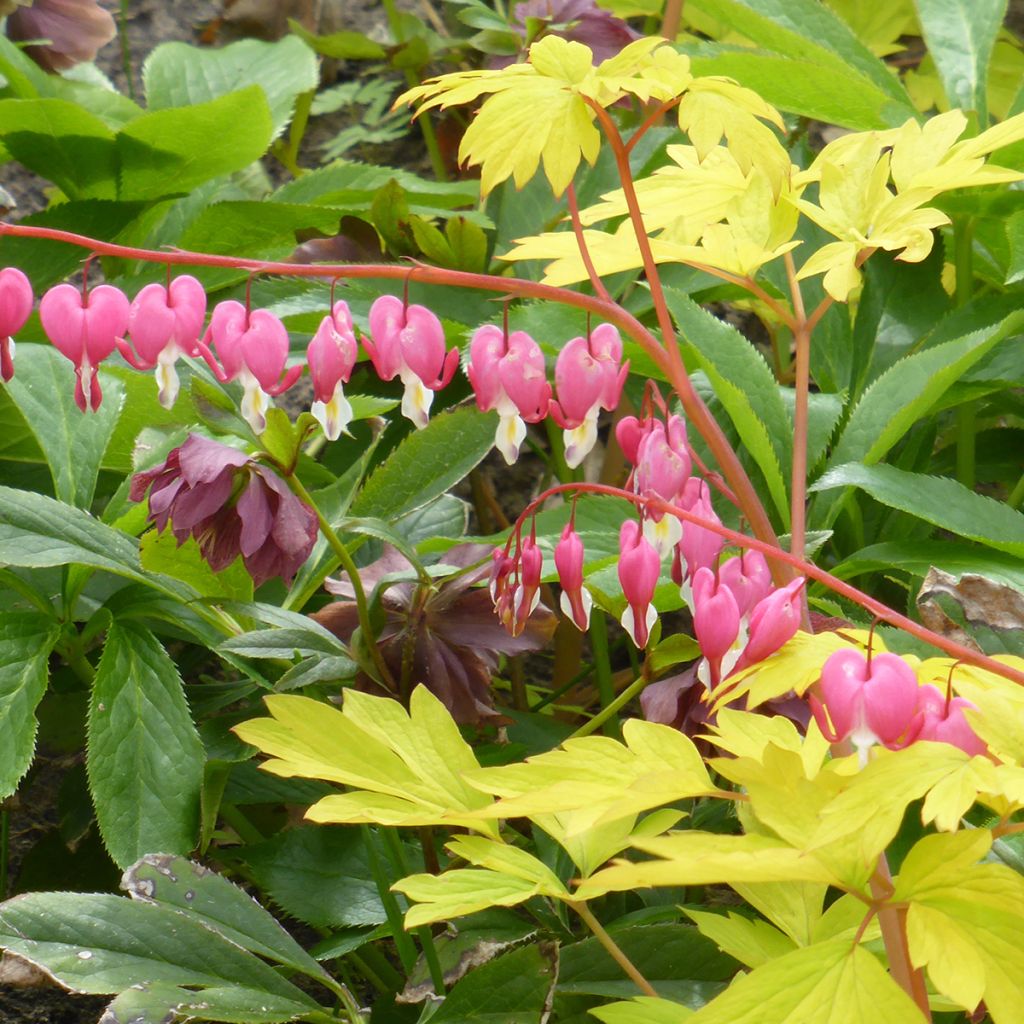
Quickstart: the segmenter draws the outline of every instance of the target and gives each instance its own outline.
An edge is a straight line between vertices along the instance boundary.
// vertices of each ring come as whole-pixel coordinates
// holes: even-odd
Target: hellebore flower
[[[113,352],[117,339],[125,333],[129,315],[129,299],[118,289],[108,285],[100,285],[86,292],[68,284],[60,284],[47,291],[40,303],[40,317],[44,331],[56,348],[75,365],[75,401],[82,411],[95,411],[103,400],[97,373],[99,363]]]
[[[832,743],[849,737],[864,759],[869,748],[877,742],[895,750],[914,739],[914,720],[918,705],[918,681],[911,666],[899,656],[888,653],[876,654],[870,661],[858,650],[848,648],[833,653],[823,665],[821,675],[821,699],[810,696],[811,709],[824,736]]]
[[[31,285],[25,274],[16,268],[8,267],[0,271],[0,379],[6,382],[13,378],[14,370],[13,362],[15,347],[12,335],[20,330],[30,315],[33,303],[33,295]]]
[[[314,391],[314,401],[310,411],[321,425],[328,440],[336,440],[352,420],[352,408],[344,394],[343,385],[349,381],[359,353],[349,309],[345,301],[336,301],[330,315],[324,317],[307,348],[307,360]]]
[[[710,689],[732,670],[732,664],[723,665],[723,661],[733,648],[740,634],[740,615],[736,599],[729,587],[723,584],[709,567],[701,566],[694,575],[692,583],[694,632],[708,666],[709,678],[700,677]]]
[[[275,315],[264,309],[249,311],[239,302],[227,299],[214,308],[205,336],[197,342],[197,348],[220,382],[239,380],[244,389],[241,413],[257,435],[267,429],[265,416],[272,396],[279,395],[292,386],[304,370],[300,364],[285,371],[285,363],[289,353],[289,338],[284,325]],[[216,357],[209,347],[211,341],[216,351]]]
[[[656,550],[644,537],[640,522],[627,518],[620,530],[620,555],[618,565],[618,576],[627,604],[621,619],[622,626],[630,635],[637,648],[642,649],[648,644],[651,630],[657,620],[657,612],[651,604],[660,574],[661,562]]]
[[[444,703],[457,721],[466,724],[497,717],[490,684],[501,654],[512,655],[540,650],[549,640],[557,623],[555,617],[543,604],[533,608],[518,635],[511,637],[495,619],[488,590],[480,585],[492,571],[489,564],[466,569],[488,554],[483,546],[467,545],[450,549],[440,563],[451,567],[451,576],[423,581],[404,557],[386,545],[383,557],[360,571],[360,579],[367,592],[380,583],[385,622],[376,639],[384,661],[405,691],[422,682]],[[311,617],[348,643],[359,624],[350,581],[344,577],[324,583],[327,590],[343,598],[319,610]],[[368,676],[359,675],[355,683],[362,689],[380,689]],[[393,581],[393,575],[404,571],[411,579]]]
[[[149,520],[161,531],[169,525],[180,546],[191,534],[197,542],[204,558],[215,572],[224,570],[240,555],[256,586],[277,575],[288,584],[311,553],[318,531],[316,513],[293,494],[283,479],[267,467],[238,450],[193,433],[181,447],[172,450],[162,465],[133,476],[130,493],[132,501],[140,501],[149,489]]]
[[[536,342],[526,332],[516,331],[506,336],[503,330],[491,324],[478,329],[471,338],[469,360],[466,369],[479,408],[483,411],[497,411],[500,419],[494,442],[509,466],[515,462],[526,433],[525,422],[537,423],[546,417],[551,396],[551,387],[547,380],[544,356]]]
[[[976,705],[965,698],[957,697],[949,699],[930,683],[918,688],[918,712],[920,723],[915,740],[944,742],[957,747],[972,756],[986,753],[987,746],[977,735],[966,720],[964,710],[968,708],[976,710]]]
[[[129,364],[139,370],[155,369],[160,405],[169,409],[173,406],[179,392],[179,381],[174,364],[180,356],[195,356],[199,354],[196,344],[203,328],[207,305],[206,293],[201,283],[191,275],[182,275],[171,282],[169,288],[157,283],[146,285],[130,305],[127,330],[131,340],[131,345],[123,338],[116,339],[117,348]]]
[[[46,39],[48,45],[26,47],[27,54],[44,68],[51,71],[62,71],[77,64],[93,60],[99,49],[116,36],[116,26],[113,17],[94,0],[33,0],[30,6],[18,5],[7,18],[7,34],[12,41],[19,42]]]
[[[459,352],[456,347],[446,353],[444,330],[438,317],[424,306],[408,305],[395,296],[380,296],[372,305],[369,314],[370,338],[364,338],[364,346],[381,380],[391,380],[398,374],[405,388],[401,412],[419,428],[426,427],[434,392],[446,386],[451,380],[459,364]]]
[[[576,468],[593,448],[597,438],[597,419],[601,408],[610,411],[616,409],[628,371],[628,362],[621,366],[622,342],[617,329],[608,324],[601,324],[593,330],[588,338],[579,337],[572,340],[559,353],[555,368],[555,386],[558,398],[549,405],[551,414],[564,433],[566,463],[571,468]]]
[[[554,552],[554,560],[562,590],[560,601],[561,610],[576,626],[580,631],[587,631],[593,599],[583,585],[584,547],[571,518],[564,528]]]

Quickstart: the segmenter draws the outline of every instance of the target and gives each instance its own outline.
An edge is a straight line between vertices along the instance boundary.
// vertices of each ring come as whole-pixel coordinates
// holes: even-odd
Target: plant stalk
[[[568,904],[580,917],[609,954],[637,986],[643,994],[652,998],[659,998],[657,992],[607,932],[590,910],[586,903],[569,901]]]

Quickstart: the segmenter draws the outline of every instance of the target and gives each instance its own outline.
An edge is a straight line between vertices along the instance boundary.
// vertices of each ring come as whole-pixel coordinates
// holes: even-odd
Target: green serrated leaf
[[[90,704],[87,768],[101,834],[114,861],[124,868],[151,850],[186,853],[195,845],[204,756],[203,747],[189,713],[176,667],[149,630],[117,621],[109,630],[104,652],[96,673]]]
[[[0,800],[12,794],[32,761],[37,727],[35,710],[46,690],[48,678],[48,658],[60,632],[53,619],[39,613],[6,611],[0,618],[0,719],[3,723],[5,739],[0,748]]]
[[[149,530],[140,539],[140,557],[142,566],[149,571],[172,577],[186,584],[202,597],[218,600],[250,601],[253,594],[253,582],[240,557],[226,569],[214,572],[201,554],[197,543],[191,536],[180,546],[169,529],[161,532]]]
[[[978,541],[992,548],[1024,557],[1024,516],[1007,505],[972,491],[952,479],[907,472],[885,464],[870,466],[851,463],[832,468],[811,486],[811,491],[821,491],[839,487],[858,487],[882,503],[910,514],[960,537]]]

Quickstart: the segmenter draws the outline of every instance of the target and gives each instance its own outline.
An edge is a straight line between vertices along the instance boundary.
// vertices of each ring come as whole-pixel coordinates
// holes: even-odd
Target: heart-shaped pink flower
[[[31,285],[26,275],[16,268],[8,267],[0,271],[0,380],[9,381],[13,376],[14,343],[11,336],[23,326],[31,312],[33,301],[33,295]]]
[[[100,285],[86,292],[66,283],[50,289],[43,297],[40,304],[40,317],[44,331],[56,348],[74,364],[76,377],[75,400],[82,411],[98,409],[103,396],[96,373],[99,363],[110,355],[115,347],[117,338],[123,336],[127,327],[130,303],[123,292],[109,285]]]

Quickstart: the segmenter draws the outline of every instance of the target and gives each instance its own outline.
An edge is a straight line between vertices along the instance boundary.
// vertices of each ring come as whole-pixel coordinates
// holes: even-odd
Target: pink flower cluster
[[[237,382],[243,389],[242,414],[256,432],[263,432],[270,400],[290,388],[302,373],[303,365],[289,365],[289,336],[277,315],[227,299],[214,306],[206,328],[207,296],[199,280],[184,274],[168,284],[147,284],[132,302],[121,290],[108,285],[79,289],[64,283],[48,290],[39,306],[44,333],[76,369],[75,399],[82,411],[96,410],[102,400],[97,367],[116,350],[137,370],[155,370],[161,404],[173,406],[180,387],[175,365],[179,357],[202,358],[220,382]],[[528,334],[487,325],[472,334],[466,369],[479,408],[500,414],[495,443],[509,464],[516,461],[528,424],[539,422],[550,414],[564,431],[567,463],[577,467],[596,442],[598,414],[616,408],[628,370],[618,330],[605,323],[564,346],[556,361],[554,398],[541,348]],[[404,386],[402,413],[420,429],[427,424],[434,393],[449,385],[459,365],[459,349],[447,348],[442,322],[428,309],[387,294],[371,304],[368,335],[362,337],[363,346],[378,376],[386,381],[399,377]],[[345,431],[353,413],[344,391],[358,358],[358,341],[348,305],[339,300],[324,318],[307,347],[306,359],[315,394],[311,411],[331,441]],[[7,381],[13,374],[13,335],[26,321],[34,303],[30,283],[21,270],[0,270],[0,372]]]
[[[675,415],[642,417],[624,417],[615,431],[622,451],[634,467],[626,484],[641,498],[639,520],[627,519],[620,528],[618,574],[626,604],[620,621],[638,648],[646,647],[658,616],[652,604],[665,559],[671,558],[671,575],[692,610],[696,635],[704,656],[699,676],[710,689],[726,677],[773,654],[794,635],[800,621],[801,578],[779,588],[774,587],[764,555],[750,550],[719,563],[725,541],[706,526],[682,521],[663,506],[672,504],[713,524],[719,522],[711,506],[709,484],[692,473],[693,462],[683,420]],[[539,596],[543,561],[533,528],[526,539],[517,539],[514,556],[510,545],[495,552],[491,584],[497,612],[511,632],[520,629]],[[574,509],[553,552],[564,614],[582,631],[588,628],[592,599],[584,584],[584,544],[576,530]]]
[[[824,664],[821,675],[821,699],[811,694],[810,704],[821,731],[831,743],[849,739],[864,759],[870,747],[879,744],[891,749],[900,749],[920,740],[950,743],[971,755],[984,754],[986,747],[967,722],[963,710],[976,707],[964,698],[943,695],[933,684],[920,685],[911,665],[898,655],[887,653],[866,655],[851,647],[833,653]]]

